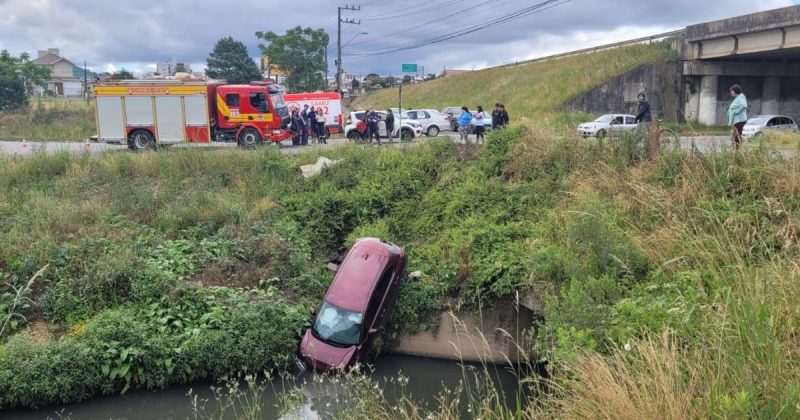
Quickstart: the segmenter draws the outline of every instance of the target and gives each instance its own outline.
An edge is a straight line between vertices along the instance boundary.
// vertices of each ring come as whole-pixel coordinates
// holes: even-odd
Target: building
[[[49,91],[60,97],[83,97],[86,92],[90,91],[94,78],[94,73],[88,72],[84,76],[84,69],[78,66],[70,60],[60,56],[60,51],[56,48],[51,48],[47,50],[39,50],[37,56],[31,63],[40,65],[49,69],[51,73],[51,77],[48,81],[46,90],[38,86],[34,88],[34,94],[39,95],[43,95],[45,91]],[[84,87],[84,79],[88,82],[89,86]]]
[[[187,63],[177,62],[174,56],[171,61],[164,63],[156,63],[156,70],[155,74],[162,76],[174,76],[177,72],[192,73],[191,66]]]

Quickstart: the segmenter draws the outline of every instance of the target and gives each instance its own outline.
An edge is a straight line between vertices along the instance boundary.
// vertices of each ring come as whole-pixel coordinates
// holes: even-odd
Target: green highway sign
[[[402,72],[405,73],[416,73],[417,71],[417,64],[402,64]]]

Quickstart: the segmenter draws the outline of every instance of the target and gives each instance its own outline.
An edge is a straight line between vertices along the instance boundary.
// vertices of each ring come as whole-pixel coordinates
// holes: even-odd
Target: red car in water
[[[363,238],[355,243],[341,264],[316,316],[313,325],[305,332],[299,347],[299,356],[306,366],[319,372],[343,369],[357,363],[367,363],[376,354],[375,341],[380,335],[381,328],[391,313],[396,302],[400,284],[407,279],[407,257],[404,250],[393,244],[375,238]]]

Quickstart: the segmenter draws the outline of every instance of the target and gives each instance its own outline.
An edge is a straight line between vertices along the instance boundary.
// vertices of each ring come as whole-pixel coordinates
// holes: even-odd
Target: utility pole
[[[338,34],[337,38],[338,54],[337,53],[338,58],[336,62],[337,67],[336,78],[336,88],[338,93],[341,93],[342,89],[342,45],[341,41],[342,29],[342,23],[360,25],[361,21],[360,20],[356,21],[352,19],[347,19],[343,20],[341,16],[342,10],[353,11],[360,11],[362,7],[358,6],[345,5],[344,7],[338,7]]]
[[[87,63],[88,62],[84,61],[84,94],[87,104],[89,103],[88,81],[87,68]]]

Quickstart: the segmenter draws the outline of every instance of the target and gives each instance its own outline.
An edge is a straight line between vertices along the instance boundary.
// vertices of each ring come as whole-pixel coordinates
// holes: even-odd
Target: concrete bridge
[[[785,114],[796,118],[800,117],[800,5],[694,25],[686,27],[684,47],[680,52],[683,59],[684,93],[684,115],[686,120],[708,125],[726,125],[726,111],[731,101],[729,87],[735,83],[742,86],[749,100],[752,114]]]

